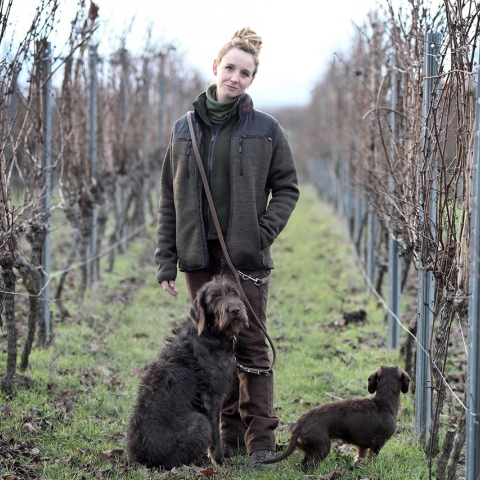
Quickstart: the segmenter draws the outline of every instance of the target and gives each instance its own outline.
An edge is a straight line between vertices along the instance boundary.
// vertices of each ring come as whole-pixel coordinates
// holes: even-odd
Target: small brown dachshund
[[[302,415],[294,426],[291,439],[286,449],[280,456],[262,462],[267,465],[278,462],[290,456],[297,446],[305,454],[301,464],[306,467],[314,467],[330,453],[331,439],[337,439],[356,446],[358,450],[357,460],[367,457],[368,459],[377,454],[391,436],[395,433],[397,414],[400,403],[400,392],[407,394],[411,377],[399,366],[381,366],[368,377],[368,393],[377,393],[373,399],[367,398],[337,401],[314,408]]]

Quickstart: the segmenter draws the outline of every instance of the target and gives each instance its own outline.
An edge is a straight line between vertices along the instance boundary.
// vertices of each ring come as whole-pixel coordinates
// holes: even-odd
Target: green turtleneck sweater
[[[215,207],[223,235],[227,233],[230,211],[230,151],[231,135],[238,118],[234,107],[238,101],[238,97],[230,102],[221,103],[216,100],[216,87],[213,83],[206,91],[205,95],[200,96],[194,104],[196,109],[209,128],[210,137],[205,137],[205,146],[203,154],[203,160],[209,180]],[[209,212],[207,239],[218,239],[212,216]]]

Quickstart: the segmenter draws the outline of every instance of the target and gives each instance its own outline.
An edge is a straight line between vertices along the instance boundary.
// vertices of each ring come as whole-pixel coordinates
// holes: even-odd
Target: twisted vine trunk
[[[462,451],[463,447],[465,443],[466,435],[466,410],[462,408],[462,413],[458,424],[449,458],[448,460],[446,476],[447,480],[456,480],[457,476],[457,467]]]
[[[26,238],[31,246],[30,264],[22,259],[20,253],[16,251],[16,257],[15,266],[19,271],[23,279],[26,288],[29,294],[29,300],[30,308],[28,324],[28,336],[24,351],[22,355],[21,369],[24,370],[28,367],[28,357],[30,353],[35,335],[35,331],[38,325],[38,339],[40,346],[45,347],[46,343],[46,328],[44,311],[41,307],[41,277],[42,273],[39,269],[42,264],[42,251],[44,242],[49,228],[48,221],[51,213],[45,210],[40,210],[31,216],[27,221]]]
[[[24,372],[28,367],[29,356],[31,352],[35,336],[36,326],[42,324],[43,315],[42,302],[40,299],[41,279],[41,274],[39,270],[25,262],[20,258],[16,257],[15,266],[19,272],[29,295],[29,303],[28,330],[25,345],[22,354],[19,369]],[[44,334],[42,345],[45,346],[45,336]]]
[[[5,289],[5,285],[2,278],[0,276],[0,329],[3,329],[3,325],[2,316],[3,312],[5,295],[4,294]]]
[[[65,203],[64,210],[65,214],[71,225],[72,231],[72,240],[69,253],[57,286],[55,297],[56,303],[60,311],[63,318],[67,318],[71,315],[63,303],[62,295],[66,280],[75,259],[81,243],[81,216],[79,211],[75,206],[74,200],[68,199]]]
[[[93,215],[94,203],[91,193],[86,191],[81,194],[79,204],[81,215],[81,242],[79,246],[80,253],[83,263],[81,270],[82,275],[79,293],[79,301],[83,301],[88,284],[88,274],[89,268],[88,263],[89,259],[88,254],[89,243],[93,227]]]
[[[15,389],[15,380],[17,361],[17,335],[15,321],[15,291],[16,287],[15,276],[13,269],[14,263],[14,258],[12,252],[8,250],[4,250],[0,255],[0,266],[3,270],[4,292],[4,303],[5,323],[7,335],[7,358],[5,375],[1,379],[1,387],[2,391],[9,395],[13,394]]]
[[[430,429],[430,437],[425,449],[428,458],[432,459],[438,456],[440,451],[439,442],[440,418],[443,408],[445,397],[445,384],[444,379],[445,365],[447,358],[451,324],[454,317],[453,299],[447,295],[443,300],[440,316],[440,321],[435,331],[434,339],[432,363],[432,423]]]

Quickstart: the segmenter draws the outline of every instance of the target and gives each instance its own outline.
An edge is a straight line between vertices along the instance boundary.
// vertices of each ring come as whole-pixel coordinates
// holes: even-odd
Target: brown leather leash
[[[229,255],[221,229],[211,193],[200,153],[197,144],[195,134],[191,117],[193,112],[189,111],[187,114],[187,119],[190,131],[193,148],[204,187],[208,202],[222,250],[228,265],[232,272],[238,285],[243,293],[244,299],[247,306],[258,324],[263,331],[272,349],[273,359],[268,369],[257,369],[245,367],[236,361],[237,367],[243,371],[249,373],[259,374],[264,374],[268,375],[273,369],[276,359],[276,350],[272,340],[263,324],[259,320],[244,291],[241,283],[240,274],[245,281],[252,280],[257,287],[269,279],[269,276],[264,279],[255,279],[237,270],[234,266]]]

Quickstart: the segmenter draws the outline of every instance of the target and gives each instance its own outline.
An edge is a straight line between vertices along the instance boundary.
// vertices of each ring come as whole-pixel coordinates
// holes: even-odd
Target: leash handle
[[[276,349],[266,329],[258,318],[243,289],[238,272],[235,268],[230,258],[221,229],[206,175],[201,156],[197,144],[192,121],[192,111],[187,111],[187,119],[190,131],[193,148],[206,195],[218,237],[227,263],[233,274],[238,285],[243,293],[245,302],[267,338],[272,349],[273,359],[270,367],[264,370],[245,367],[235,360],[237,367],[246,373],[264,374],[268,375],[273,369],[276,359]]]

